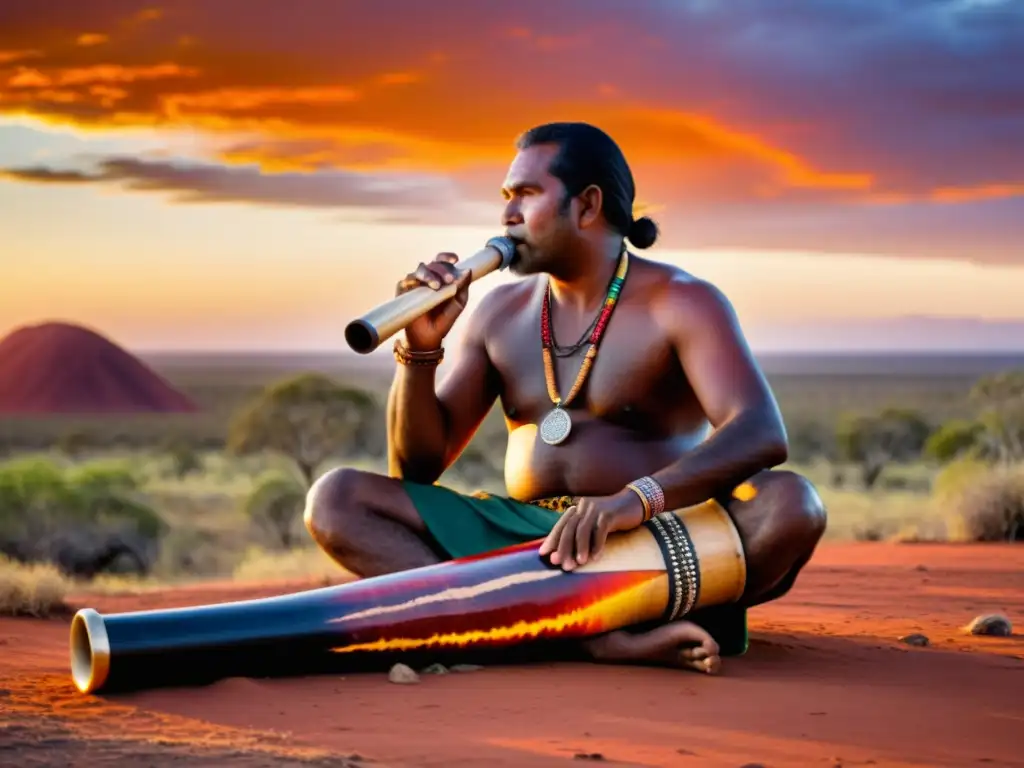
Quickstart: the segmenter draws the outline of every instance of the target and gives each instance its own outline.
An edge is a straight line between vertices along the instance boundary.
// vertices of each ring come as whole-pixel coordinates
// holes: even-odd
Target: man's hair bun
[[[645,249],[653,245],[657,239],[659,232],[657,225],[651,218],[644,216],[640,218],[633,220],[630,226],[627,237],[631,244],[640,249]]]

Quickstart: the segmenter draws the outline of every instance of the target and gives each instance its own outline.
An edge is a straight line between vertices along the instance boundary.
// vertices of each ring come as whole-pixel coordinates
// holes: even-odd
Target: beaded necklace
[[[555,407],[542,421],[539,430],[541,438],[549,445],[559,445],[569,436],[572,426],[571,417],[566,409],[580,392],[596,359],[598,346],[619,298],[628,270],[630,253],[624,248],[614,277],[610,284],[602,309],[589,339],[589,346],[578,374],[569,392],[564,400],[560,397],[554,363],[554,342],[550,319],[550,289],[546,292],[541,311],[541,324],[542,350],[548,395]]]

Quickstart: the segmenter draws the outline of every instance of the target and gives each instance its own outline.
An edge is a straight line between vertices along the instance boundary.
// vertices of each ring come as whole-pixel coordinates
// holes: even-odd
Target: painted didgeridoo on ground
[[[81,693],[182,683],[192,678],[209,680],[233,675],[268,676],[328,671],[344,658],[405,658],[407,654],[459,654],[477,649],[509,649],[537,642],[580,639],[625,627],[677,619],[696,609],[734,602],[743,594],[747,570],[741,540],[729,516],[715,501],[660,515],[632,531],[611,535],[600,558],[568,573],[537,554],[539,541],[416,569],[275,597],[192,607],[102,615],[89,607],[76,612],[69,632],[72,681]]]

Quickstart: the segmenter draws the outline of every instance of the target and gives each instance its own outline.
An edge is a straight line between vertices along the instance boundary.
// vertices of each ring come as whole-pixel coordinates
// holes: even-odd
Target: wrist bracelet
[[[640,497],[644,507],[644,523],[665,510],[665,498],[663,490],[659,483],[648,475],[626,485]]]
[[[404,365],[423,366],[435,366],[442,362],[444,357],[444,347],[439,347],[438,349],[429,351],[414,351],[409,349],[400,339],[396,339],[394,343],[394,356],[397,362]]]

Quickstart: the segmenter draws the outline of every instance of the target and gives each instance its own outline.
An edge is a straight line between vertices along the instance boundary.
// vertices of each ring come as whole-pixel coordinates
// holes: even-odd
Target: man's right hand
[[[458,255],[451,253],[441,253],[429,264],[421,263],[418,268],[399,282],[396,288],[396,296],[422,286],[437,290],[454,282],[458,287],[457,294],[415,320],[405,328],[406,343],[412,351],[431,351],[440,347],[444,339],[467,304],[471,274],[468,270],[460,277],[454,266],[458,261]]]

